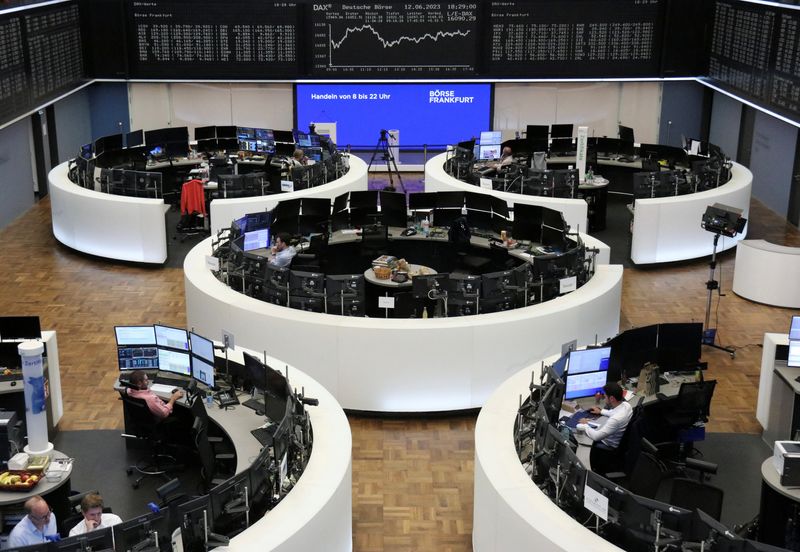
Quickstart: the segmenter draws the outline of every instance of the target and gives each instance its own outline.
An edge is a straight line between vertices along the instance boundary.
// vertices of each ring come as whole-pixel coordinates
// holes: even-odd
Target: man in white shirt
[[[98,494],[90,493],[83,497],[80,505],[81,511],[84,519],[72,528],[69,533],[70,537],[90,532],[100,528],[110,527],[122,522],[121,518],[114,514],[102,512],[103,508],[103,498]]]
[[[607,408],[592,407],[590,411],[595,414],[604,416],[608,418],[605,424],[595,429],[589,425],[590,421],[586,418],[580,420],[577,426],[578,431],[585,431],[587,436],[593,441],[592,449],[590,455],[591,470],[602,475],[612,471],[617,471],[621,468],[623,451],[617,450],[623,435],[632,417],[632,407],[624,398],[622,387],[618,383],[612,382],[606,384],[603,389],[607,399]]]
[[[275,244],[273,248],[272,254],[269,260],[269,264],[279,267],[289,267],[293,258],[296,254],[295,248],[289,244],[290,237],[288,233],[282,233],[277,234],[275,241]]]

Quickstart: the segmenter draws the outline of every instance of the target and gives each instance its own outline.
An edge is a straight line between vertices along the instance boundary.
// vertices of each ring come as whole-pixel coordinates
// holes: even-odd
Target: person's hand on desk
[[[183,398],[185,394],[183,390],[179,389],[174,391],[173,392],[169,400],[169,404],[174,404],[178,399]]]
[[[602,410],[600,407],[594,406],[590,408],[589,407],[589,412],[594,415],[598,416],[601,415],[602,411]]]

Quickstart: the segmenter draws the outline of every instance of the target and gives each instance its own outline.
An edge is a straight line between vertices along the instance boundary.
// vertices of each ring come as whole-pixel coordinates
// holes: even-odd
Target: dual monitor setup
[[[155,379],[156,383],[166,382],[173,384],[188,384],[191,378],[209,388],[215,387],[214,363],[215,359],[213,341],[184,329],[156,324],[136,326],[115,326],[115,332],[117,347],[118,364],[121,372],[127,372],[135,370],[158,371],[158,375]]]

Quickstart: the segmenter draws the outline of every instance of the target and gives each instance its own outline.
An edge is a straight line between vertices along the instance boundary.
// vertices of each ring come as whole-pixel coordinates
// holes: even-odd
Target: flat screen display
[[[213,342],[206,338],[192,332],[190,332],[189,335],[191,346],[191,350],[192,354],[212,363],[214,362],[214,356]]]
[[[587,397],[590,397],[603,392],[603,388],[607,381],[607,370],[600,371],[572,374],[568,371],[566,377],[566,388],[565,399],[570,400]],[[570,370],[572,369],[570,361]]]
[[[569,355],[569,363],[568,374],[573,375],[591,372],[607,371],[611,354],[611,347],[603,347],[599,348],[587,349],[576,351],[571,351]]]
[[[373,150],[380,139],[380,129],[400,131],[397,135],[400,146],[407,147],[428,145],[429,149],[436,146],[443,150],[445,145],[457,143],[470,136],[477,136],[481,129],[490,126],[492,85],[488,84],[417,83],[411,84],[296,84],[297,128],[307,128],[311,122],[337,121],[337,144],[351,144],[354,148]]]
[[[553,363],[552,367],[554,374],[563,379],[567,367],[569,356],[569,354],[561,356],[558,360]]]
[[[243,247],[244,251],[249,251],[259,249],[264,249],[268,247],[270,242],[270,229],[263,229],[244,233],[244,243]]]
[[[800,341],[790,341],[789,348],[787,363],[788,367],[800,367]]]
[[[156,341],[156,344],[160,347],[165,347],[175,349],[180,349],[185,351],[189,351],[189,343],[187,331],[184,329],[158,325],[154,325]]]
[[[129,345],[156,345],[155,328],[151,325],[147,326],[116,326],[115,329],[116,342],[118,346]]]
[[[499,159],[501,155],[501,145],[480,145],[479,148],[479,159],[484,160],[492,160]]]
[[[41,335],[40,320],[38,316],[5,316],[0,318],[0,338],[5,339],[40,339]]]
[[[502,131],[482,131],[480,134],[480,145],[499,145],[502,140]]]
[[[209,388],[214,386],[214,364],[206,361],[196,356],[192,356],[191,361],[191,369],[192,377],[200,382],[204,383]]]
[[[159,370],[187,376],[191,376],[190,354],[178,351],[158,348],[158,366]]]
[[[792,317],[789,333],[789,340],[800,340],[800,315],[796,315]]]
[[[123,371],[128,370],[151,370],[158,369],[159,365],[158,348],[154,345],[125,345],[123,346],[118,346],[118,361],[119,369]]]

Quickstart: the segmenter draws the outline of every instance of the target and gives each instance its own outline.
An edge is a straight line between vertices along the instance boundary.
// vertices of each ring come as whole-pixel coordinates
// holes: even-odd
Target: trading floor
[[[185,327],[184,278],[181,268],[151,268],[88,257],[58,244],[51,232],[49,199],[45,199],[0,232],[4,246],[0,252],[0,304],[4,313],[40,315],[42,328],[58,332],[64,406],[60,430],[121,429],[123,412],[112,387],[118,375],[113,325],[157,323]],[[423,418],[381,418],[349,417],[353,436],[353,495],[354,551],[402,550],[471,551],[474,414]],[[721,254],[723,299],[714,298],[712,313],[721,343],[738,348],[735,360],[722,351],[703,349],[704,359],[709,361],[708,378],[719,380],[711,410],[710,432],[759,433],[755,412],[763,333],[785,331],[791,311],[754,304],[737,297],[731,290],[735,253]],[[624,269],[621,329],[661,322],[703,321],[706,299],[707,259],[663,266]],[[800,232],[753,199],[748,238],[762,238],[780,244],[800,246]]]

